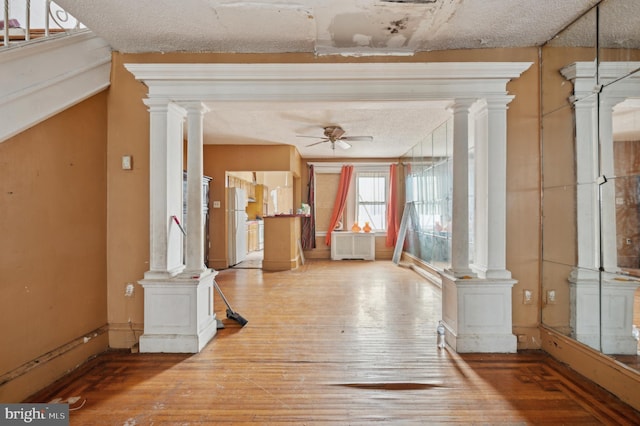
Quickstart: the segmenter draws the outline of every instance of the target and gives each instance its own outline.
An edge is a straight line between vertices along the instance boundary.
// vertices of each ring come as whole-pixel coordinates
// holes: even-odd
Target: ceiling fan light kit
[[[335,150],[336,145],[343,149],[349,149],[352,145],[346,141],[373,141],[373,136],[344,136],[346,132],[340,126],[334,125],[324,127],[324,137],[307,136],[299,135],[297,136],[299,137],[322,138],[319,142],[311,143],[308,147],[327,142],[331,142],[331,148]]]

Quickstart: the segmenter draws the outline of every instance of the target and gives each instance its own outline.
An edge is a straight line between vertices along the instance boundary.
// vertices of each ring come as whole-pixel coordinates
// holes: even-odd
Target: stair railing
[[[4,6],[2,22],[0,23],[2,32],[2,45],[0,48],[7,47],[30,41],[36,38],[47,38],[57,34],[74,32],[84,28],[82,24],[66,11],[51,0],[40,0],[38,5],[34,6],[37,10],[32,10],[31,0],[23,0],[12,6],[9,0],[4,0]],[[33,26],[34,20],[32,14],[40,18]],[[16,14],[20,14],[20,18],[16,18]],[[20,19],[24,19],[24,27]],[[13,9],[17,9],[12,16]]]

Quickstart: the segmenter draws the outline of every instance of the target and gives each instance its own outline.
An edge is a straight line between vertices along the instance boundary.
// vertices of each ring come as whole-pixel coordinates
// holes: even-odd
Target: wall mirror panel
[[[404,157],[407,179],[407,201],[411,202],[409,213],[405,251],[440,271],[450,267],[451,257],[452,185],[452,161],[453,145],[452,122],[450,118],[439,126],[420,143],[413,147]]]
[[[542,320],[545,325],[632,368],[638,369],[638,327],[640,323],[640,211],[638,204],[640,193],[640,90],[639,60],[640,28],[636,23],[640,12],[640,2],[632,0],[603,0],[542,47],[542,171],[543,179]]]

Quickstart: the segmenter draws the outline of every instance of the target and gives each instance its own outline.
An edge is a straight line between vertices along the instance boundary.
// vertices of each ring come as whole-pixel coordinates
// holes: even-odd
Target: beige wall
[[[533,294],[534,301],[540,300],[540,277],[539,273],[540,235],[539,225],[540,219],[540,193],[539,108],[539,68],[536,54],[528,59],[535,63],[520,78],[508,83],[507,90],[516,98],[508,105],[507,118],[507,218],[506,229],[507,233],[506,260],[507,268],[518,282],[513,288],[512,297],[514,334],[518,335],[518,349],[541,348],[538,327],[540,320],[539,303],[523,304],[523,292],[529,289]]]
[[[107,192],[106,169],[107,93],[103,92],[55,116],[0,144],[0,262],[0,287],[3,295],[0,299],[0,376],[9,382],[0,386],[0,402],[17,402],[48,384],[93,355],[107,349],[107,335],[102,328],[107,324],[106,283],[106,238]],[[38,366],[31,368],[26,364],[37,360]],[[91,335],[87,343],[82,338]]]

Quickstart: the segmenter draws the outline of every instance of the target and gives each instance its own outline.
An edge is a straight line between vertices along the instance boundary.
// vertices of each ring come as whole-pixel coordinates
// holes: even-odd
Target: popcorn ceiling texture
[[[309,52],[321,54],[359,55],[374,54],[410,54],[421,51],[453,49],[536,46],[541,45],[598,1],[592,0],[438,0],[434,3],[420,4],[386,2],[378,0],[310,0],[290,1],[282,0],[247,2],[217,0],[109,0],[59,0],[59,4],[96,33],[108,41],[115,50],[126,53],[184,51],[197,52],[231,52],[254,53],[281,52]],[[602,18],[617,23],[613,43],[625,40],[639,40],[640,26],[628,20],[640,15],[640,2],[627,0],[624,5],[602,14]]]

